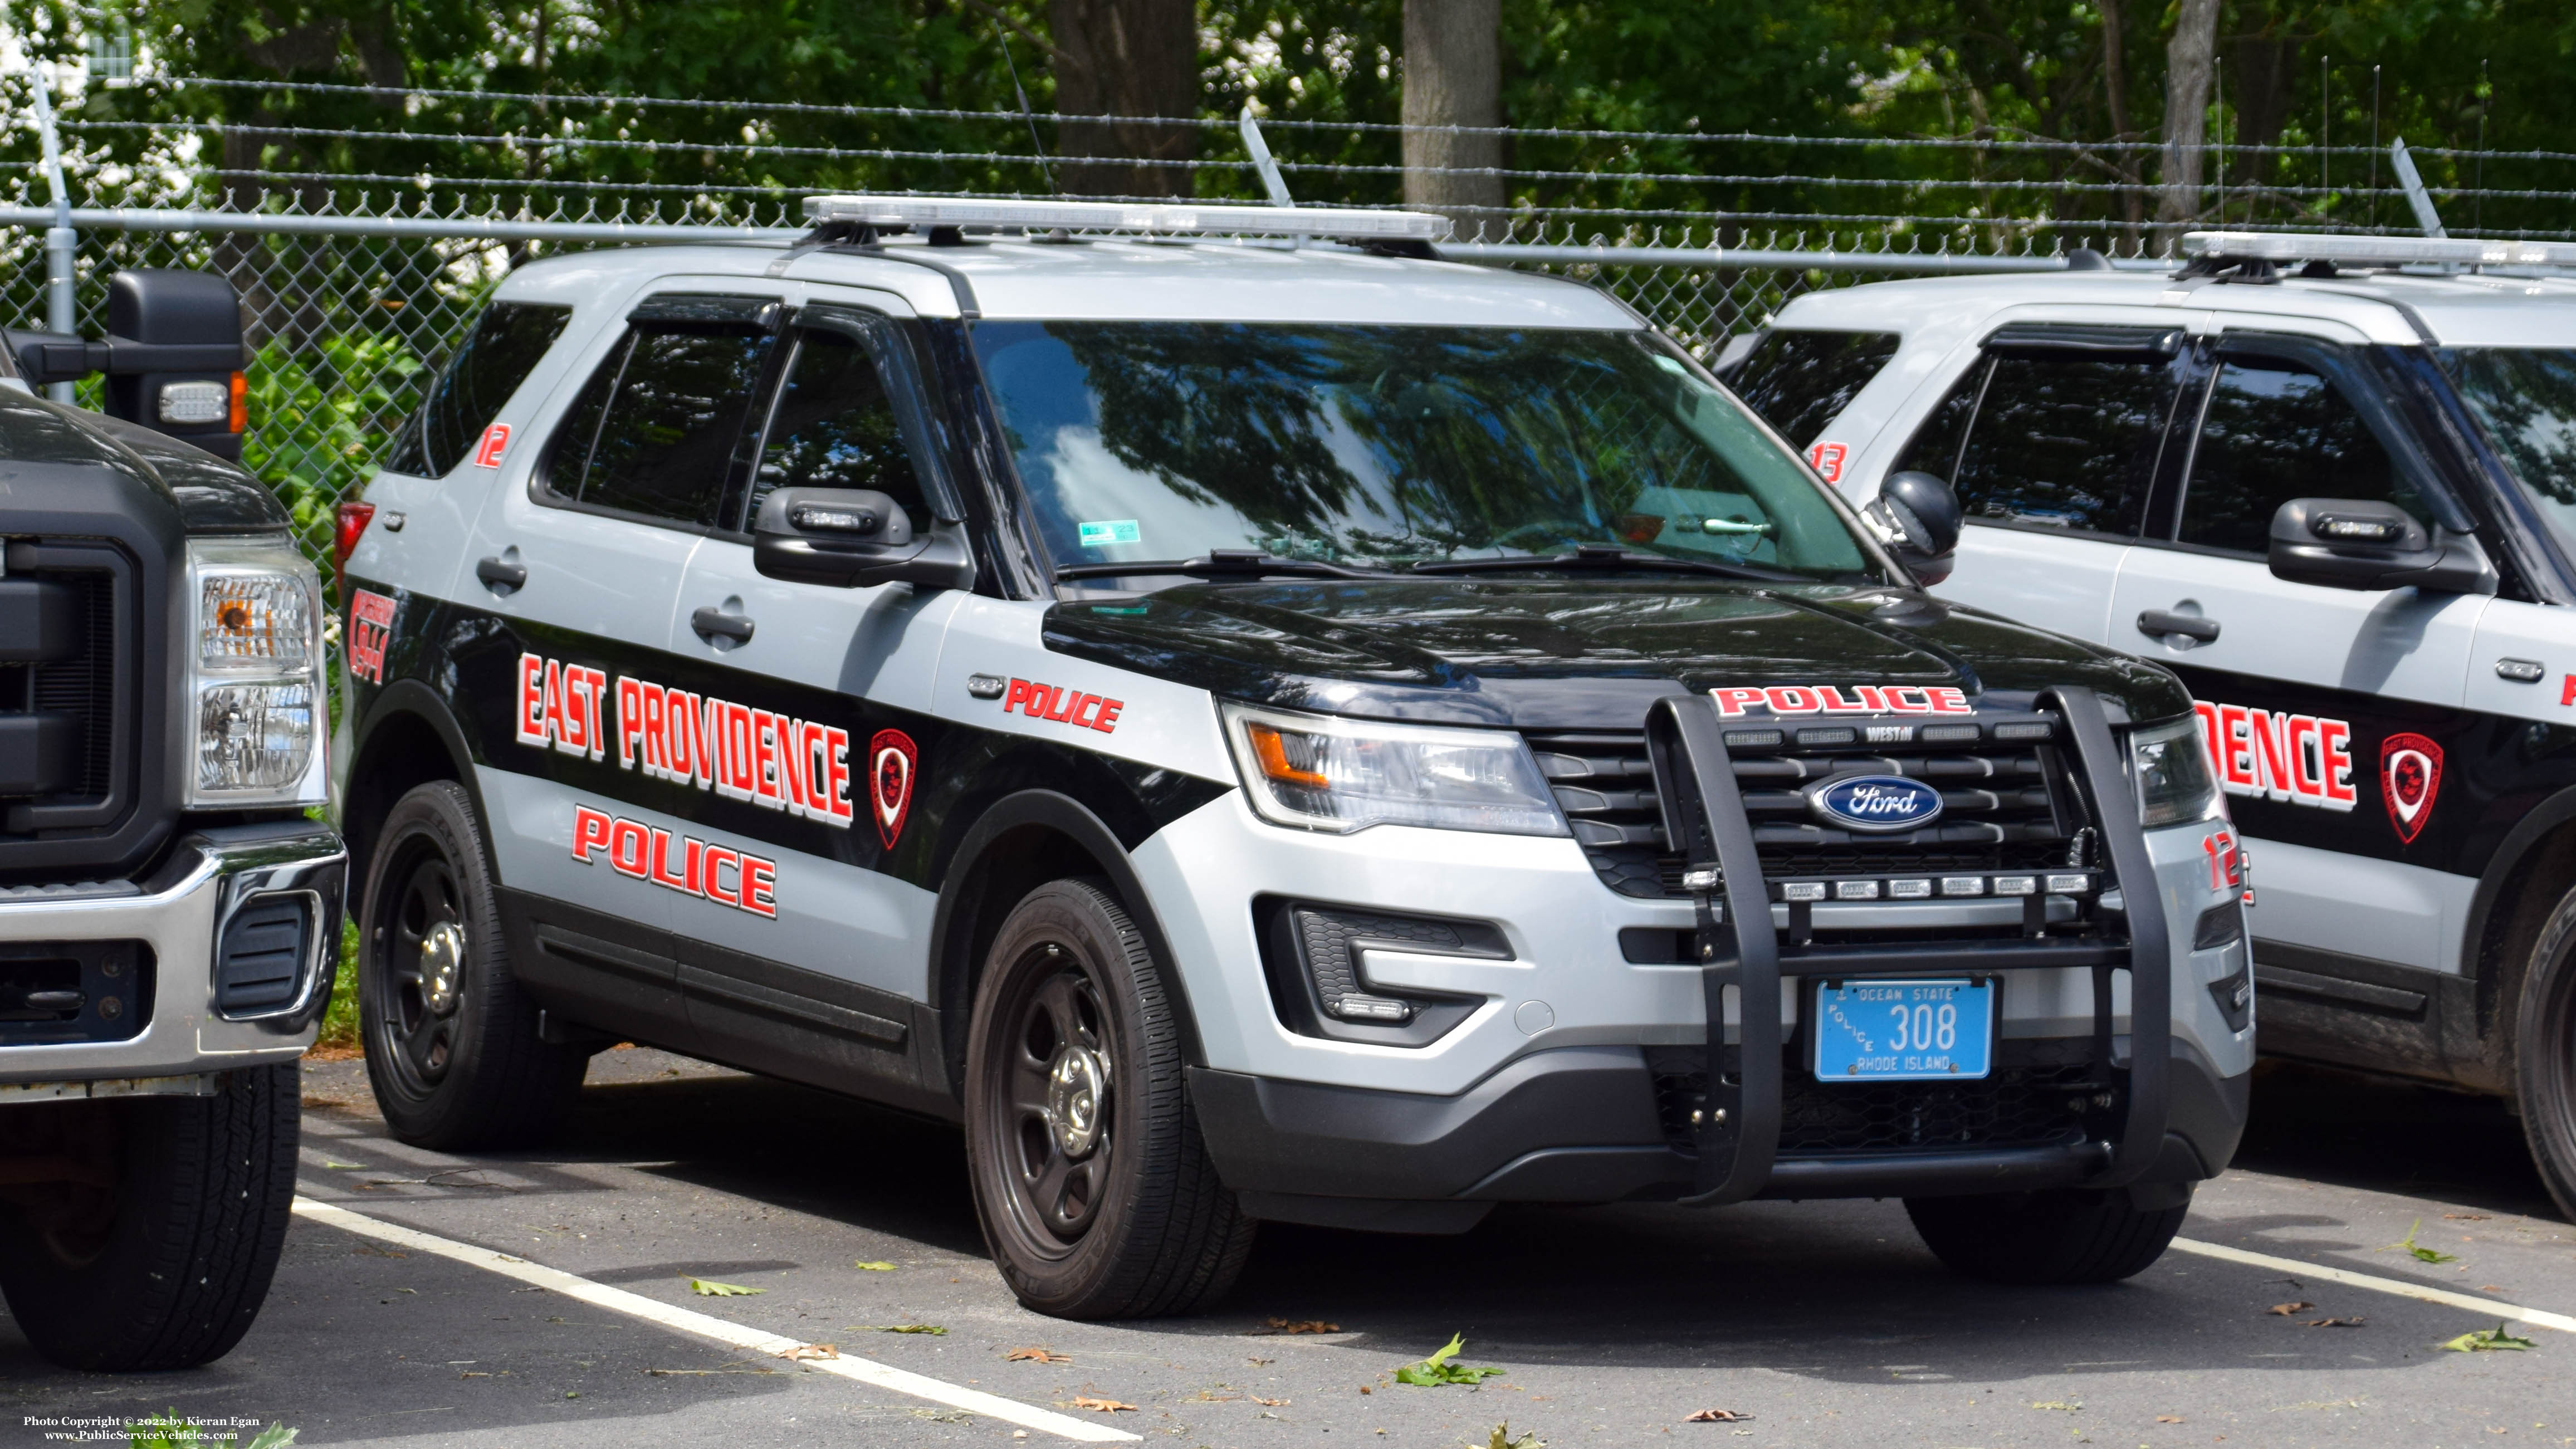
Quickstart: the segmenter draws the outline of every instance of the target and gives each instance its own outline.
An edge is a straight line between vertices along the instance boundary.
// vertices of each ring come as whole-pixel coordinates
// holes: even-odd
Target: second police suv
[[[799,243],[602,252],[526,266],[504,281],[387,468],[342,518],[352,721],[346,827],[364,881],[362,999],[369,1068],[388,1123],[408,1141],[455,1148],[545,1132],[600,1046],[625,1037],[962,1122],[987,1244],[1029,1307],[1086,1317],[1182,1312],[1225,1291],[1261,1219],[1414,1232],[1465,1231],[1497,1203],[1901,1195],[1930,1247],[1963,1272],[2010,1281],[2101,1282],[2151,1263],[2239,1139],[2252,1060],[2251,983],[2229,832],[2187,694],[2165,670],[1923,596],[1955,532],[1938,491],[1856,515],[1684,353],[1588,287],[1436,261],[1439,218],[1404,213],[833,197]]]
[[[1969,518],[1944,595],[2146,655],[2175,669],[2195,693],[2216,770],[2260,872],[2249,920],[2266,1014],[2263,1050],[2500,1094],[2516,1106],[2542,1177],[2565,1213],[2576,1208],[2576,618],[2576,246],[2465,239],[2196,233],[2182,239],[2187,265],[2112,270],[2094,255],[2058,275],[1881,283],[1798,299],[1754,342],[1729,379],[1855,501],[1888,487],[1956,489]]]

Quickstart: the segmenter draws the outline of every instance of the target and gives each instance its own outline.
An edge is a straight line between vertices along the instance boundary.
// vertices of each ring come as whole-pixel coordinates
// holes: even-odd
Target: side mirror
[[[22,378],[32,386],[78,380],[96,372],[107,374],[106,410],[111,416],[173,436],[226,459],[238,461],[242,420],[238,415],[244,347],[238,300],[230,284],[219,275],[180,269],[127,269],[109,278],[109,337],[102,343],[64,334],[12,331],[7,336]]]
[[[2410,586],[2434,592],[2493,595],[2499,586],[2497,572],[2474,537],[2442,530],[2436,535],[2404,510],[2386,502],[2306,498],[2289,500],[2276,511],[2270,529],[2268,563],[2271,573],[2287,581],[2354,590],[2390,590]]]
[[[878,491],[791,487],[775,491],[764,500],[753,525],[755,569],[768,578],[846,588],[907,581],[921,588],[970,588],[976,576],[970,553],[954,530],[943,527],[918,538],[906,513],[892,498]]]
[[[1950,575],[1964,520],[1963,510],[1951,485],[1934,475],[1916,470],[1893,474],[1882,482],[1877,496],[1860,510],[1863,521],[1924,586],[1937,585]]]

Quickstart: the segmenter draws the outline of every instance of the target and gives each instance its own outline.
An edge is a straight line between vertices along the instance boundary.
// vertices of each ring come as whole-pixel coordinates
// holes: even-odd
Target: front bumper
[[[1654,1078],[1642,1050],[1590,1046],[1524,1055],[1467,1094],[1431,1096],[1286,1081],[1202,1068],[1189,1072],[1193,1104],[1220,1174],[1256,1217],[1329,1226],[1412,1232],[1463,1232],[1499,1202],[1597,1203],[1692,1196],[1700,1170],[1697,1155],[1675,1144],[1660,1117]],[[2112,1155],[2106,1143],[2083,1143],[2042,1148],[1780,1156],[1758,1195],[1773,1198],[1953,1195],[2084,1185],[2100,1178]],[[2167,1123],[2158,1154],[2133,1184],[2178,1185],[2214,1176],[2233,1156],[2246,1116],[2251,1073],[2225,1076],[2190,1044],[2177,1042],[2167,1068]]]
[[[63,943],[131,942],[140,946],[151,963],[148,1013],[141,1031],[126,1039],[47,1043],[13,1042],[0,1033],[0,1085],[175,1077],[292,1061],[308,1047],[329,993],[337,955],[348,857],[337,833],[307,821],[211,828],[182,838],[159,869],[144,880],[0,889],[0,946]],[[291,987],[281,999],[227,1012],[218,1009],[214,966],[218,940],[245,906],[282,897],[303,904],[309,926]]]

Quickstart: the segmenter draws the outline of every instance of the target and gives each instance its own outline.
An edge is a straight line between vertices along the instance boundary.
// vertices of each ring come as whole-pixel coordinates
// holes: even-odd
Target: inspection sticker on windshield
[[[1927,980],[1860,980],[1820,983],[1814,1010],[1815,1072],[1820,1082],[1854,1081],[1982,1079],[1990,1074],[1994,990],[1990,978]]]
[[[1131,520],[1085,521],[1078,523],[1079,545],[1084,548],[1101,547],[1116,544],[1134,544],[1141,541],[1139,522]]]

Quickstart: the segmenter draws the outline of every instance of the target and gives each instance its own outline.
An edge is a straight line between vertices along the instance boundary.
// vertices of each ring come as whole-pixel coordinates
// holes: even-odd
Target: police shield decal
[[[908,735],[899,730],[888,729],[877,732],[869,745],[868,792],[875,821],[885,848],[891,850],[898,840],[907,816],[917,769],[917,747]]]
[[[2436,802],[2441,780],[2443,755],[2440,745],[2427,737],[2413,733],[2396,733],[2385,738],[2380,754],[2380,775],[2384,800],[2392,827],[2402,844],[2412,844],[2427,824]]]

